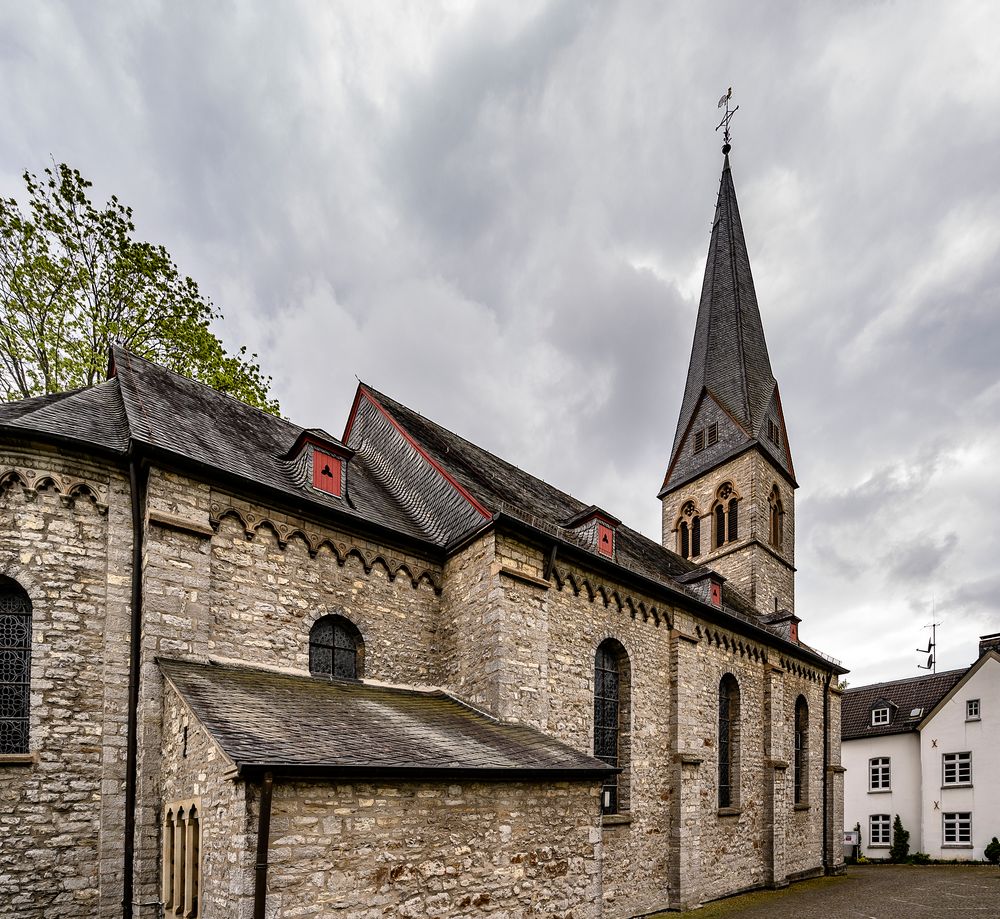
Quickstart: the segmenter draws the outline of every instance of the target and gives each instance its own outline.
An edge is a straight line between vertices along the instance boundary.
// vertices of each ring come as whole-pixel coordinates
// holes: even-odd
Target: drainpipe
[[[133,919],[135,834],[137,786],[137,717],[139,690],[141,646],[143,527],[145,508],[147,475],[132,447],[128,455],[132,529],[131,591],[131,612],[128,691],[125,809],[122,919]]]
[[[829,721],[830,699],[830,688],[833,675],[833,670],[827,672],[824,688],[823,761],[823,836],[822,859],[825,874],[830,872],[830,844],[832,833],[829,823],[830,813],[828,794],[830,759]]]
[[[269,838],[273,784],[273,774],[269,771],[264,774],[261,786],[256,855],[253,919],[265,919],[265,911],[267,879]]]

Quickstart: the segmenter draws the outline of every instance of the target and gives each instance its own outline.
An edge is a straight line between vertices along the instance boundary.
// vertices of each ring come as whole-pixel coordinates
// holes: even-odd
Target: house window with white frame
[[[966,703],[966,721],[976,720],[980,720],[980,699],[969,699]]]
[[[971,821],[971,812],[944,812],[943,817],[943,845],[971,846],[972,842]]]
[[[891,787],[891,757],[876,757],[869,760],[869,776],[870,782],[869,787],[870,791],[888,791]]]
[[[943,785],[972,785],[971,752],[958,752],[956,753],[946,753],[942,755],[943,771]]]
[[[871,716],[871,724],[874,726],[890,724],[890,710],[887,706],[872,709]]]
[[[890,843],[890,815],[886,814],[872,814],[870,818],[869,834],[870,846],[874,847],[879,846],[888,846]]]

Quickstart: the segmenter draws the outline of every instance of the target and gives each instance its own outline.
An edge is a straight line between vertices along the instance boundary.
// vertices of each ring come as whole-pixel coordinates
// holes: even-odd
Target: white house
[[[897,814],[910,834],[910,852],[927,852],[932,858],[981,860],[984,848],[993,836],[1000,836],[1000,728],[1000,633],[981,637],[978,658],[970,668],[847,689],[843,699],[842,736],[842,761],[847,770],[845,780],[845,830],[860,825],[863,855],[870,858],[887,858],[892,839],[892,820]]]

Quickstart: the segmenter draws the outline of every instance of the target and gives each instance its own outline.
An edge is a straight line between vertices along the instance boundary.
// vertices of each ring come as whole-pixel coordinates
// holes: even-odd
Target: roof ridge
[[[875,683],[867,684],[856,687],[849,687],[844,690],[845,695],[855,694],[865,690],[869,690],[897,685],[925,681],[929,681],[938,678],[955,675],[961,675],[968,671],[969,667],[964,667],[933,674],[920,675]]]

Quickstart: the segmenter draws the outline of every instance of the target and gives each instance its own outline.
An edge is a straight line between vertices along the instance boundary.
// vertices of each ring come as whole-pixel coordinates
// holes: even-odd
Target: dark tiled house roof
[[[847,689],[842,700],[841,730],[842,740],[889,735],[915,731],[923,719],[968,671],[964,669]],[[871,725],[871,709],[885,704],[890,708],[889,724]]]
[[[336,775],[387,770],[417,776],[423,773],[462,772],[511,779],[522,773],[557,773],[594,781],[610,770],[606,764],[526,726],[502,723],[472,709],[442,691],[423,691],[275,673],[256,669],[160,659],[161,670],[217,744],[241,771],[267,768],[280,772]]]

